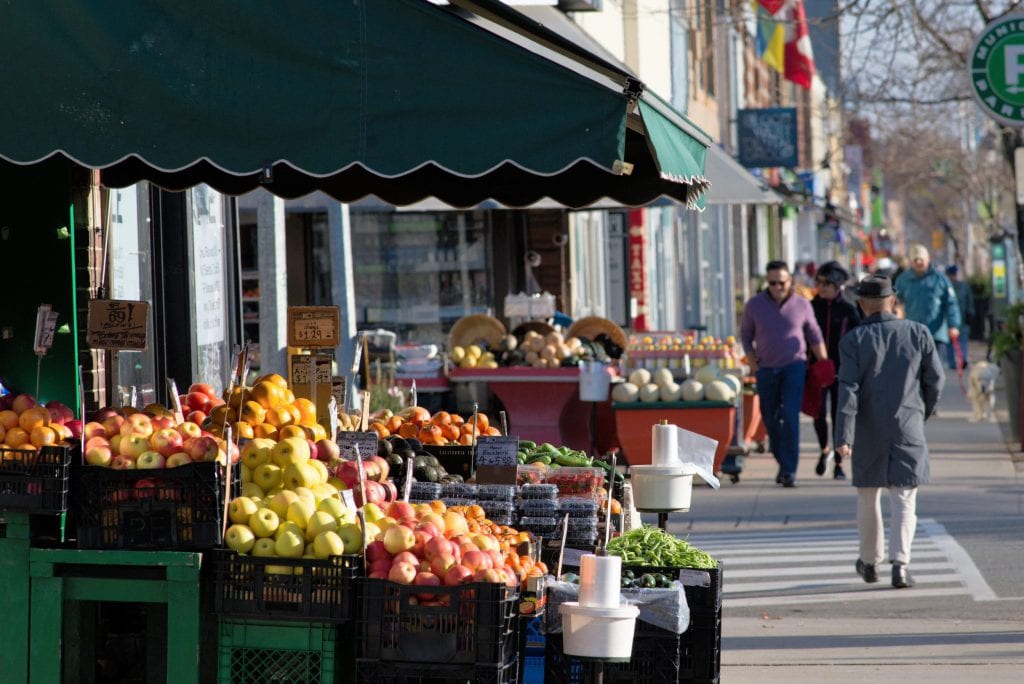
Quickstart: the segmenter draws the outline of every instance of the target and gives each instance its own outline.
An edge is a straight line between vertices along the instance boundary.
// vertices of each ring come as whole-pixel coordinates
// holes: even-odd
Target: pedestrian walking
[[[909,250],[910,268],[902,272],[894,282],[895,293],[903,303],[906,318],[923,324],[929,329],[939,351],[940,358],[945,359],[950,341],[958,338],[961,321],[956,295],[948,278],[931,265],[929,252],[923,245],[915,244]]]
[[[766,265],[768,288],[747,301],[741,323],[741,338],[751,371],[755,376],[762,415],[768,435],[770,448],[779,465],[776,482],[788,488],[797,486],[796,474],[799,457],[799,418],[805,379],[808,346],[819,360],[828,358],[822,335],[809,300],[794,293],[793,278],[786,262],[772,261]]]
[[[839,345],[841,338],[859,323],[860,317],[857,307],[846,300],[843,294],[849,275],[836,261],[829,261],[817,270],[815,282],[818,291],[811,304],[818,324],[823,334],[828,356],[838,366],[840,362]],[[821,389],[821,400],[818,413],[814,418],[814,426],[820,449],[819,459],[814,471],[819,476],[824,476],[830,460],[834,460],[833,479],[846,479],[842,464],[842,456],[833,453],[830,428],[835,426],[837,408],[838,386],[837,381]]]
[[[889,547],[893,587],[902,588],[915,585],[908,569],[916,526],[916,499],[918,486],[928,482],[930,470],[924,423],[934,412],[945,378],[936,344],[927,326],[892,315],[894,292],[888,277],[872,275],[862,280],[857,289],[865,319],[840,341],[839,402],[835,435],[837,455],[851,457],[853,486],[857,488],[857,515],[860,546],[855,570],[868,583],[878,582],[878,566],[884,559],[884,530],[880,502],[882,488],[889,491],[891,510]]]
[[[959,279],[959,267],[954,264],[946,268],[946,274],[953,288],[959,308],[961,323],[959,330],[959,339],[965,340],[961,346],[962,355],[959,361],[963,367],[967,367],[967,342],[970,338],[971,323],[975,315],[974,299],[971,287],[965,282]],[[957,359],[954,340],[951,340],[951,344],[947,349],[947,364],[950,369],[958,370]]]

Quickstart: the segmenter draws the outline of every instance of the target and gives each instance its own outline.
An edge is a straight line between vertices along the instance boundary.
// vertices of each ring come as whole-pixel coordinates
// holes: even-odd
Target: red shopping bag
[[[821,408],[822,390],[835,382],[836,378],[835,366],[833,361],[829,359],[824,359],[809,364],[805,378],[805,383],[802,401],[801,412],[813,418],[818,416]]]

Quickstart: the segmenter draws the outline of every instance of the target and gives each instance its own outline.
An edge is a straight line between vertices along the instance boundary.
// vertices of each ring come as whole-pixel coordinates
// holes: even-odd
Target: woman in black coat
[[[839,363],[839,342],[843,335],[860,322],[860,315],[857,307],[847,301],[842,295],[843,288],[849,277],[848,273],[834,260],[820,266],[815,275],[816,295],[812,301],[812,306],[827,347],[828,357],[835,363],[837,372]],[[829,458],[833,453],[830,436],[828,413],[834,430],[836,418],[838,382],[823,388],[819,412],[813,421],[821,452],[815,471],[820,477],[825,474]],[[835,479],[845,479],[840,456],[835,454],[835,465],[833,475]]]

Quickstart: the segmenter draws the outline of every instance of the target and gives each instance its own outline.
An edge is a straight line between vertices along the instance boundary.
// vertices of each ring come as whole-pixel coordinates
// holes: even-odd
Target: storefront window
[[[590,316],[607,316],[607,298],[606,213],[602,211],[582,211],[570,213],[570,251],[572,302],[571,316],[575,318]]]
[[[353,212],[351,216],[354,272],[358,322],[361,329],[383,329],[396,333],[399,340],[446,345],[448,330],[460,318],[468,314],[493,312],[493,287],[487,224],[484,212]]]
[[[652,207],[647,210],[648,249],[648,328],[654,330],[673,330],[678,328],[678,318],[677,314],[679,285],[677,264],[678,260],[674,226],[675,209],[671,207]]]
[[[109,271],[107,296],[112,299],[143,301],[151,303],[147,332],[148,348],[144,351],[119,351],[114,353],[114,402],[124,405],[133,404],[140,408],[156,400],[156,379],[153,322],[153,306],[150,217],[148,184],[142,183],[127,188],[110,190],[109,256],[108,265]]]
[[[195,377],[214,386],[220,393],[227,384],[231,370],[230,317],[227,287],[229,269],[226,227],[225,203],[223,196],[204,185],[190,189],[188,197],[191,218],[190,233],[191,298],[193,309],[192,345]]]

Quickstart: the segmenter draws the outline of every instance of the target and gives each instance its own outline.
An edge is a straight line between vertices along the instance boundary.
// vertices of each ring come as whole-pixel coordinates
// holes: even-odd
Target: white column
[[[346,377],[350,388],[354,379],[350,372],[353,360],[355,336],[357,331],[357,322],[355,304],[350,212],[347,204],[334,202],[328,204],[327,211],[329,234],[329,246],[331,258],[331,274],[332,302],[340,308],[340,344],[336,351],[338,375]],[[349,393],[350,398],[354,395]]]
[[[260,373],[279,373],[287,378],[286,344],[287,275],[285,225],[285,201],[265,191],[259,191],[257,203],[257,242],[260,301],[259,341],[260,347]]]

